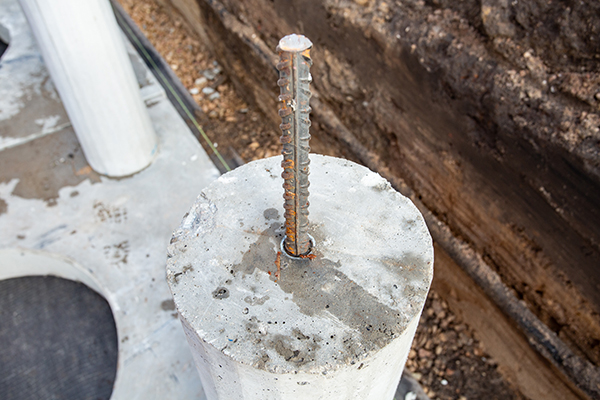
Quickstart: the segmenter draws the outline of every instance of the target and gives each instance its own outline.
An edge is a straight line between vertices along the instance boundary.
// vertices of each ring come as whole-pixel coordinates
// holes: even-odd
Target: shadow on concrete
[[[7,29],[2,25],[0,25],[0,58],[1,58],[7,49],[10,42],[10,35]]]
[[[8,44],[0,40],[0,59],[8,47]]]

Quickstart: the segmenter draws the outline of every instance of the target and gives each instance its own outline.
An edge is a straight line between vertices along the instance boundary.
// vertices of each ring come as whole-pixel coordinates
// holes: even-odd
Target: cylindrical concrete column
[[[433,270],[432,241],[422,217],[411,201],[397,192],[378,174],[349,161],[318,155],[311,155],[311,196],[309,233],[314,240],[311,257],[291,259],[280,246],[285,233],[282,209],[282,179],[279,175],[281,156],[250,163],[222,176],[203,191],[173,236],[168,252],[167,278],[208,399],[257,399],[334,399],[391,400],[399,381],[431,282]]]
[[[108,0],[19,0],[42,52],[44,60],[65,107],[90,166],[99,173],[115,177],[130,175],[146,167],[152,160],[157,148],[157,140],[146,109],[139,92],[139,88],[114,15]]]

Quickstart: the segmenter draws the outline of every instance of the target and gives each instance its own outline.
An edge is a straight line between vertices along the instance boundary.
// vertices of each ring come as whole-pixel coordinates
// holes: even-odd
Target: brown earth
[[[222,71],[212,80],[203,81],[204,72],[213,70],[221,61],[211,57],[210,53],[198,38],[196,33],[188,30],[182,17],[168,7],[164,7],[150,0],[120,0],[121,4],[168,63],[186,87],[193,93],[200,91],[192,96],[206,113],[201,122],[210,139],[221,149],[234,148],[246,162],[278,154],[280,150],[279,138],[280,132],[273,128],[271,121],[255,106],[245,103],[235,90],[229,77]],[[406,368],[416,376],[432,399],[519,399],[523,397],[511,388],[498,371],[496,364],[473,336],[472,330],[449,310],[447,303],[432,290],[427,301]],[[326,136],[313,133],[312,148],[316,153],[348,158],[355,158],[342,145]],[[209,86],[220,92],[220,98],[210,101],[201,89]],[[317,123],[314,132],[320,132]]]
[[[195,33],[189,30],[181,17],[168,8],[160,6],[151,0],[138,1],[119,1],[149,40],[170,66],[204,112],[199,118],[203,128],[219,151],[226,152],[231,146],[245,162],[280,154],[279,132],[273,129],[260,110],[247,104],[235,90],[228,75],[223,72],[219,62],[197,38]],[[317,153],[337,156],[341,153],[333,148],[328,151],[327,147],[312,141],[311,146]],[[219,98],[212,100],[201,91],[208,87],[219,93]],[[205,72],[210,78],[215,68],[221,71],[212,79],[206,79]],[[207,143],[202,143],[205,148]]]

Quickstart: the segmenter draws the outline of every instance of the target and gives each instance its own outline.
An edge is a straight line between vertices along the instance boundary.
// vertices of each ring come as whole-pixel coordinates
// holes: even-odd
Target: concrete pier
[[[281,166],[281,156],[250,163],[224,175],[203,191],[173,236],[168,252],[167,278],[208,399],[393,399],[431,282],[433,271],[433,251],[431,237],[417,208],[376,173],[349,161],[311,154],[311,197],[309,233],[314,240],[311,258],[290,258],[281,248],[284,230]]]

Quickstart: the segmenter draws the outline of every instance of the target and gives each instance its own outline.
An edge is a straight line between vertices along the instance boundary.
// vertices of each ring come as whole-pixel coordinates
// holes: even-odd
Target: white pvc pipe
[[[127,176],[139,171],[150,164],[157,149],[157,140],[146,109],[139,92],[139,88],[123,42],[121,34],[108,0],[19,0],[38,43],[45,62],[62,100],[90,166],[99,173],[114,177]]]

